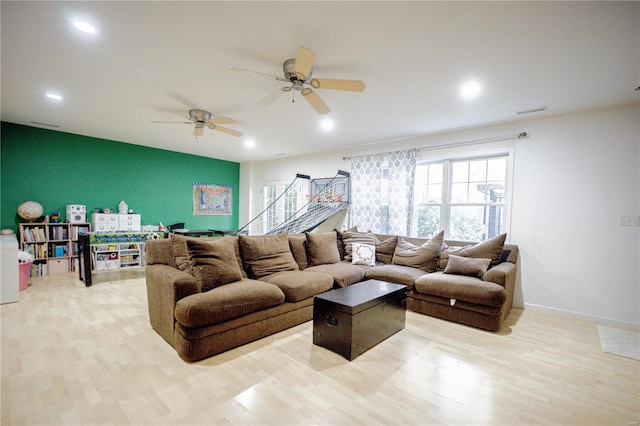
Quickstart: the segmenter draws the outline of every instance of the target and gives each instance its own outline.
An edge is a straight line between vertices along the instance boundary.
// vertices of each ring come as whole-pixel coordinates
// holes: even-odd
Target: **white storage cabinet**
[[[137,214],[120,214],[92,213],[92,226],[94,232],[114,232],[141,231],[141,215]]]

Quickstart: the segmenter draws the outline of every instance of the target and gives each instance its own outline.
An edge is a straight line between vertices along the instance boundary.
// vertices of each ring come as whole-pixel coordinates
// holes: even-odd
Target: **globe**
[[[34,201],[25,201],[18,207],[17,212],[20,217],[26,220],[32,220],[37,219],[42,216],[43,212],[43,207],[38,203]]]

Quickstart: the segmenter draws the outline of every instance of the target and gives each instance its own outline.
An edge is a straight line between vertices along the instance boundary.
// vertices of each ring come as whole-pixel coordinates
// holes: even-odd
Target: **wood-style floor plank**
[[[596,323],[528,310],[514,310],[498,333],[491,333],[407,311],[406,328],[350,362],[336,354],[312,344],[312,322],[301,325],[197,363],[185,363],[149,326],[143,269],[95,273],[93,286],[88,288],[73,274],[32,278],[30,287],[20,293],[20,303],[1,305],[1,425],[86,425],[259,424],[263,425],[362,424],[457,424],[463,425],[496,424],[637,425],[640,418],[640,362],[601,352]]]

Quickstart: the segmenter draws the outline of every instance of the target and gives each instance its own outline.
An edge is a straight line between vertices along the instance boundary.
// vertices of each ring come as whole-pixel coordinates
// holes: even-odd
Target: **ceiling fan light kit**
[[[285,60],[282,67],[283,71],[283,76],[273,76],[269,74],[239,68],[231,67],[232,70],[247,72],[256,75],[264,75],[272,77],[279,81],[290,83],[290,86],[281,87],[274,95],[273,93],[257,103],[263,105],[267,105],[275,100],[283,92],[299,91],[305,100],[321,115],[329,113],[330,109],[313,89],[326,89],[359,92],[363,92],[366,86],[362,80],[325,79],[311,78],[313,73],[313,66],[317,56],[310,50],[299,45],[296,57]],[[307,88],[305,85],[312,86]]]
[[[200,109],[190,109],[188,113],[191,121],[151,121],[154,123],[171,123],[194,124],[194,129],[193,134],[196,138],[204,134],[204,127],[205,125],[211,129],[218,131],[237,137],[242,136],[242,132],[237,131],[229,128],[219,126],[219,124],[231,124],[237,122],[233,119],[227,117],[213,118],[210,112]]]
[[[191,109],[190,108],[189,113],[190,118],[198,123],[198,122],[202,123],[206,120],[208,120],[212,117],[210,112],[199,109]]]

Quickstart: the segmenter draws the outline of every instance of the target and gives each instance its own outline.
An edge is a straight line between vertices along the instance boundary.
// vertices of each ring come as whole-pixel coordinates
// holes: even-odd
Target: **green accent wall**
[[[44,215],[59,211],[62,220],[66,220],[66,204],[86,205],[88,222],[95,208],[109,208],[117,212],[118,203],[123,199],[141,218],[142,224],[157,225],[160,221],[166,226],[182,222],[191,230],[217,229],[226,230],[238,228],[239,177],[240,167],[238,163],[85,136],[2,122],[0,143],[1,157],[1,174],[0,178],[1,198],[1,229],[9,228],[17,232],[17,224],[25,221],[16,214],[19,205],[26,200],[36,201],[43,206]],[[231,186],[233,201],[232,216],[193,216],[192,187],[194,182]]]

